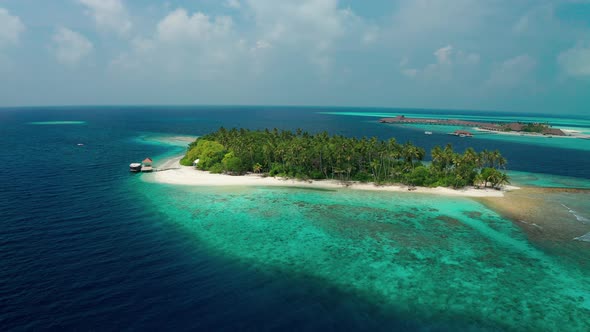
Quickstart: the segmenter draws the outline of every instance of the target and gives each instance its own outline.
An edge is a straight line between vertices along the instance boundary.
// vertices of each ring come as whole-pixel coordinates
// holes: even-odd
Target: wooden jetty
[[[180,167],[170,167],[169,163],[164,164],[162,168],[157,168],[153,167],[153,160],[150,158],[146,158],[140,163],[133,163],[129,164],[130,172],[136,173],[145,172],[145,173],[156,172],[165,171],[174,169],[178,169]]]

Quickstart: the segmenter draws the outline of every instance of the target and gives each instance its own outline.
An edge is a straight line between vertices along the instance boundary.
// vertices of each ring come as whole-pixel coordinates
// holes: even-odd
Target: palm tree
[[[253,169],[254,173],[260,173],[262,169],[262,165],[258,163],[256,163],[253,165]]]

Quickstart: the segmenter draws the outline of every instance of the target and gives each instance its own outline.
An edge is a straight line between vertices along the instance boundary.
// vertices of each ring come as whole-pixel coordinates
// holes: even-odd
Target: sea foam
[[[583,223],[587,223],[590,222],[590,219],[586,218],[587,217],[582,216],[576,211],[570,208],[564,204],[560,204],[567,209],[569,213],[570,213],[579,221]]]
[[[574,240],[588,242],[590,242],[590,232],[586,234],[579,237],[574,238]]]

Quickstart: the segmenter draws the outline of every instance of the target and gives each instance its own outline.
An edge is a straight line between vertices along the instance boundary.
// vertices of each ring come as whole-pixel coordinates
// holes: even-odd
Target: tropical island
[[[437,125],[460,126],[472,127],[479,130],[503,133],[516,133],[520,134],[562,136],[568,136],[568,133],[562,129],[554,128],[549,123],[530,123],[522,122],[500,123],[494,123],[470,121],[451,119],[417,118],[411,118],[400,115],[392,118],[383,118],[379,120],[380,123],[395,124],[418,124]]]
[[[455,152],[450,144],[432,149],[430,163],[424,163],[425,150],[410,143],[399,144],[394,138],[385,141],[374,138],[350,138],[339,135],[330,135],[326,132],[311,134],[301,130],[293,131],[233,129],[229,130],[222,127],[215,132],[202,136],[190,144],[185,155],[180,160],[180,164],[186,166],[195,166],[198,170],[207,171],[214,174],[241,175],[252,173],[268,176],[304,180],[336,180],[342,183],[354,182],[381,185],[403,184],[408,186],[461,188],[469,186],[498,188],[510,182],[507,175],[503,170],[507,160],[497,151],[485,151],[477,152],[470,147],[462,153]]]

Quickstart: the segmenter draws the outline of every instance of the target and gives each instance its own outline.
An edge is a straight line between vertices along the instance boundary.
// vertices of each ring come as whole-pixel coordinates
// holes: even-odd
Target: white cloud
[[[555,16],[556,7],[559,5],[559,2],[550,3],[539,1],[540,2],[526,11],[522,16],[518,17],[512,28],[512,32],[518,35],[532,35],[537,34],[540,29],[545,30],[544,28],[550,28],[546,30],[560,30],[564,27],[560,27],[561,23]],[[547,36],[543,36],[545,39]]]
[[[241,4],[239,0],[226,0],[224,4],[225,6],[226,7],[234,9],[239,9],[241,8]]]
[[[235,31],[232,18],[227,16],[211,17],[201,12],[190,14],[184,9],[180,8],[171,12],[158,22],[155,33],[147,38],[134,38],[131,50],[121,55],[112,62],[112,66],[129,69],[137,69],[144,72],[146,68],[153,68],[147,72],[159,72],[167,75],[181,77],[190,77],[197,74],[200,78],[211,77],[231,72],[231,66],[243,56],[251,48],[262,48],[271,46],[266,41],[260,41],[250,48],[246,41],[239,39]]]
[[[129,16],[125,7],[121,0],[79,0],[77,1],[87,8],[87,14],[92,17],[99,28],[110,32],[115,32],[123,36],[129,33],[132,26]]]
[[[342,39],[356,38],[360,42],[370,43],[376,39],[376,29],[371,30],[364,26],[363,21],[349,9],[340,8],[338,0],[312,0],[290,1],[262,0],[245,0],[246,10],[254,19],[258,30],[259,38],[266,40],[278,47],[288,48],[293,52],[303,52],[311,62],[325,68],[330,66],[332,61],[331,56],[335,43]]]
[[[533,72],[537,65],[537,61],[532,57],[526,54],[514,57],[494,66],[490,78],[487,83],[494,86],[513,87],[529,80]]]
[[[187,41],[196,42],[202,42],[226,37],[232,31],[233,25],[233,20],[227,16],[219,16],[212,20],[206,15],[200,12],[194,14],[190,17],[185,9],[177,9],[165,17],[157,26],[157,39],[166,42],[183,42]]]
[[[201,77],[208,73],[218,75],[234,75],[236,71],[260,74],[268,67],[277,66],[279,62],[307,66],[311,64],[325,70],[331,68],[333,63],[332,55],[335,50],[336,43],[342,40],[353,40],[357,44],[374,42],[378,31],[375,27],[371,29],[349,10],[339,8],[337,0],[306,0],[294,2],[267,0],[245,0],[234,3],[224,1],[225,5],[235,5],[239,3],[241,12],[253,26],[236,28],[233,19],[228,16],[211,16],[201,12],[190,13],[181,7],[169,13],[158,22],[154,33],[146,38],[136,38],[133,42],[130,50],[113,61],[113,65],[131,68],[140,66],[162,70],[171,74],[186,75],[190,72],[198,72]]]
[[[64,65],[75,66],[79,64],[81,60],[91,54],[94,48],[92,43],[89,40],[79,33],[62,27],[56,31],[52,38],[54,45],[54,53],[57,60]]]
[[[557,59],[558,63],[565,74],[572,77],[590,77],[590,46],[586,47],[585,48],[582,44],[560,53]]]
[[[407,68],[410,62],[407,57],[402,58],[399,64],[403,75],[410,78],[419,78],[429,80],[449,80],[453,78],[454,71],[457,67],[472,66],[479,64],[480,59],[480,55],[476,53],[466,53],[461,50],[457,50],[451,45],[447,45],[434,51],[433,54],[437,62],[429,64],[422,68]]]
[[[379,38],[379,28],[375,26],[374,26],[367,28],[365,32],[362,37],[362,42],[365,44],[372,44],[376,42]]]
[[[402,69],[402,74],[403,74],[408,77],[413,78],[417,76],[418,74],[418,70],[413,68],[408,68],[410,69]]]
[[[438,64],[451,64],[451,57],[453,52],[453,48],[450,44],[446,46],[441,48],[435,51],[434,54],[437,59]]]
[[[258,40],[255,45],[255,46],[250,49],[253,51],[268,49],[272,48],[272,45],[268,42],[264,40]]]
[[[0,7],[0,47],[4,46],[2,45],[14,44],[18,43],[21,33],[25,31],[25,26],[22,22],[18,16],[14,16],[9,13],[6,9]]]

